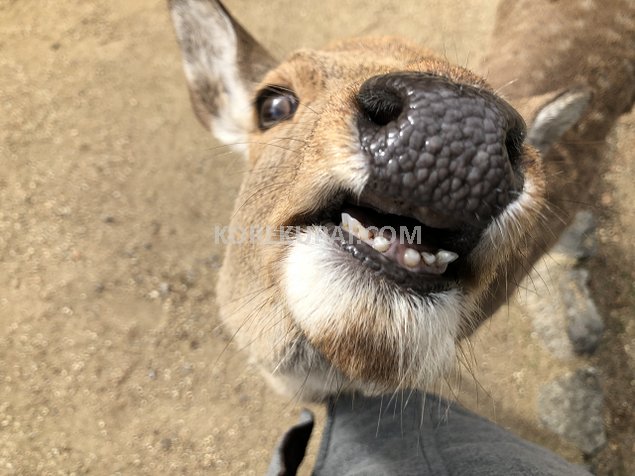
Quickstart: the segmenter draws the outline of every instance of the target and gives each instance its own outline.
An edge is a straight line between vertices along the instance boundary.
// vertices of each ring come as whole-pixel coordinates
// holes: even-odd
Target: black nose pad
[[[416,206],[423,206],[445,215],[472,223],[486,223],[513,200],[522,187],[522,178],[514,165],[521,154],[525,126],[523,120],[511,106],[490,92],[467,85],[457,84],[446,78],[424,73],[397,73],[372,77],[363,84],[357,96],[360,113],[358,125],[361,146],[370,163],[370,179],[367,186],[375,193]]]

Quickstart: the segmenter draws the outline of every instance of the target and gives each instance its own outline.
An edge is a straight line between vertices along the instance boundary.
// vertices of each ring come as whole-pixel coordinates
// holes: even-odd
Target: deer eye
[[[262,131],[268,129],[283,121],[290,119],[296,111],[299,101],[296,95],[290,89],[274,86],[269,86],[260,92],[256,101],[256,105],[258,113],[259,127]]]

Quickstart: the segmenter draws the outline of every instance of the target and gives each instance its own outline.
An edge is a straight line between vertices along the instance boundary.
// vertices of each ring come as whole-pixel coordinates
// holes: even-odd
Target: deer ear
[[[220,2],[213,0],[168,0],[169,7],[182,54],[185,73],[194,110],[199,120],[206,128],[210,129],[221,142],[238,146],[245,143],[251,115],[251,97],[253,88],[276,63],[261,45],[257,43],[251,35],[235,21]]]
[[[547,94],[534,99],[534,108],[528,116],[534,118],[529,128],[527,136],[529,143],[540,151],[543,155],[572,127],[579,121],[588,108],[591,98],[591,92],[587,89],[573,89]]]

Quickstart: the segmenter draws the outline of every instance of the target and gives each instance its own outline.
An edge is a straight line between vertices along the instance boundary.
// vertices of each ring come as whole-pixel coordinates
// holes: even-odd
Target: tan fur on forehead
[[[399,71],[412,71],[427,72],[446,77],[454,81],[486,88],[486,82],[472,72],[459,66],[454,65],[443,59],[436,53],[404,38],[389,36],[382,37],[364,37],[340,40],[327,46],[324,51],[351,52],[355,58],[363,57],[365,62],[383,63],[389,58],[394,59]]]
[[[431,51],[420,47],[405,40],[394,37],[365,37],[339,41],[322,50],[309,50],[305,49],[294,52],[288,59],[277,68],[266,75],[261,84],[266,85],[278,85],[298,88],[310,95],[302,100],[313,100],[317,92],[315,88],[327,87],[329,81],[335,83],[340,80],[353,80],[357,87],[365,80],[375,75],[404,71],[425,72],[445,77],[456,82],[489,89],[486,82],[467,69],[451,64]]]

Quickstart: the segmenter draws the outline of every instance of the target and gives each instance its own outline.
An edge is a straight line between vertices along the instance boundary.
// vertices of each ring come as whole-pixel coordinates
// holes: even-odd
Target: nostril
[[[363,86],[357,96],[357,101],[360,108],[366,115],[369,120],[380,126],[384,126],[388,124],[399,117],[404,107],[404,102],[400,95],[395,91],[388,89],[381,89],[379,88],[373,89]]]
[[[509,160],[513,168],[516,168],[522,156],[522,146],[524,139],[525,132],[524,131],[524,127],[520,126],[513,126],[506,132],[505,141],[505,146]]]

